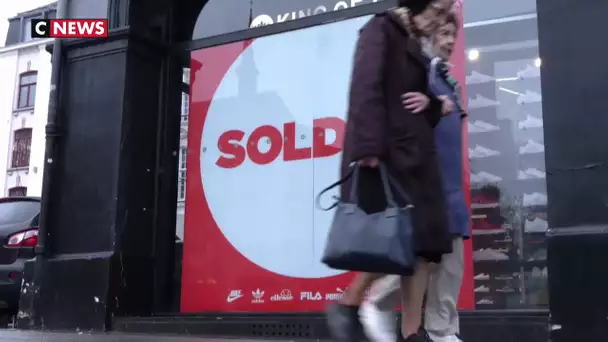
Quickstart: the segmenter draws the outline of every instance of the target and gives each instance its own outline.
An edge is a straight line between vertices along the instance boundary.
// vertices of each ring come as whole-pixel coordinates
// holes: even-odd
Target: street
[[[225,342],[234,341],[235,339],[204,338],[200,337],[178,337],[154,335],[146,335],[114,333],[102,334],[78,333],[62,333],[40,332],[31,332],[12,330],[0,331],[0,341],[5,342],[19,341],[42,342],[107,342],[185,342]],[[237,339],[238,341],[245,342],[259,342],[260,340]],[[272,340],[278,342],[288,342],[285,340],[281,341],[277,340]]]

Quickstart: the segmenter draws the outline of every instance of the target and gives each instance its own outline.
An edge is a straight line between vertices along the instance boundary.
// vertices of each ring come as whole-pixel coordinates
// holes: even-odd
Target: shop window
[[[467,76],[466,89],[468,100],[468,132],[472,210],[474,286],[476,309],[507,309],[548,308],[546,233],[548,229],[546,178],[543,135],[542,95],[540,78],[541,60],[538,54],[538,45],[536,15],[529,15],[498,19],[481,24],[467,22],[465,31]]]
[[[27,196],[27,189],[26,187],[18,186],[19,187],[14,187],[9,189],[8,192],[8,196],[11,197],[23,197]]]
[[[32,129],[27,128],[14,131],[13,147],[12,158],[12,162],[11,164],[12,168],[21,168],[28,167],[29,165],[31,147],[32,133]]]
[[[182,93],[181,120],[182,124],[187,124],[188,120],[189,110],[189,94],[185,93]],[[183,83],[190,85],[190,69],[188,68],[184,68],[183,73]]]
[[[17,105],[18,109],[34,107],[35,103],[36,92],[37,78],[37,72],[33,71],[34,72],[27,72],[20,75],[19,82],[19,87],[18,100]]]
[[[189,106],[189,98],[188,94],[182,94],[182,105],[181,120],[182,124],[186,124],[188,122]]]
[[[187,163],[186,165],[187,159],[187,147],[183,146],[180,149],[179,159],[178,182],[178,201],[185,201],[186,193],[186,171]]]

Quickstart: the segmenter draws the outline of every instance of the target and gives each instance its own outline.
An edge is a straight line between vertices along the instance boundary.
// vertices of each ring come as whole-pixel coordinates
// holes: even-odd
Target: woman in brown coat
[[[359,206],[369,213],[382,211],[387,207],[377,167],[380,161],[385,162],[390,174],[409,195],[415,207],[413,216],[415,245],[418,258],[412,277],[402,277],[402,308],[408,315],[403,315],[402,334],[406,341],[425,341],[418,333],[421,324],[422,304],[429,274],[428,264],[440,262],[442,255],[451,252],[452,238],[449,233],[443,192],[433,130],[444,112],[449,112],[447,103],[428,95],[428,59],[422,51],[424,37],[430,35],[437,23],[442,21],[441,16],[447,14],[453,4],[452,0],[410,1],[407,8],[401,8],[374,17],[361,30],[355,54],[351,83],[347,129],[345,137],[341,172],[343,177],[347,176],[353,163],[361,163],[359,186]],[[358,329],[353,321],[357,318],[357,311],[365,291],[373,281],[381,276],[365,274],[358,276],[347,290],[341,303],[331,308],[329,314],[329,325],[336,338],[343,341],[355,341]],[[341,187],[341,197],[347,199],[351,185],[349,181]],[[399,202],[403,205],[408,204],[401,198]],[[408,104],[405,109],[402,100]]]

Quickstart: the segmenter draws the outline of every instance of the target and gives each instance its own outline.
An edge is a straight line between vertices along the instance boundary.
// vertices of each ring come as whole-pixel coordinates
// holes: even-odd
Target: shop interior
[[[540,309],[548,307],[546,251],[547,211],[546,179],[543,138],[543,121],[540,73],[542,61],[538,54],[537,24],[535,15],[523,15],[495,20],[479,25],[475,23],[465,25],[467,67],[466,90],[468,102],[468,143],[470,166],[474,277],[476,309]]]

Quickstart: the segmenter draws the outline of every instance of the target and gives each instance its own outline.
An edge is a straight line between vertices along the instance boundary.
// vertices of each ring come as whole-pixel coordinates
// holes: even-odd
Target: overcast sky
[[[12,17],[19,13],[28,11],[35,8],[49,4],[55,2],[55,0],[18,0],[20,1],[12,0],[0,0],[3,3],[0,7],[0,46],[4,46],[5,41],[8,28],[8,18]]]

